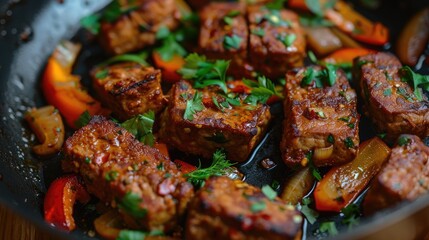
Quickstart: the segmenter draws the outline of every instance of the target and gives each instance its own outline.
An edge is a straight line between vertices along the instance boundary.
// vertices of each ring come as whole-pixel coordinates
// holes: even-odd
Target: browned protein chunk
[[[222,2],[221,0],[187,0],[188,4],[194,9],[200,9],[209,4],[212,2]],[[265,3],[272,2],[272,0],[239,0],[239,2],[246,4],[260,4]],[[223,2],[226,2],[229,0],[223,0]]]
[[[185,81],[181,81],[172,86],[170,93],[170,101],[168,106],[161,115],[159,135],[160,139],[165,142],[184,152],[202,156],[206,158],[211,158],[213,153],[220,148],[226,149],[228,160],[240,162],[246,161],[250,153],[263,136],[267,128],[271,116],[268,105],[259,104],[255,106],[246,104],[241,100],[240,106],[234,106],[220,110],[213,104],[208,104],[203,110],[196,113],[192,120],[185,119],[184,114],[188,100],[192,99],[196,93],[189,82]],[[220,103],[226,100],[221,96],[216,94],[216,90],[202,89],[203,103],[205,98],[211,102],[214,97]]]
[[[343,70],[336,70],[336,80],[334,86],[329,86],[325,85],[321,88],[316,87],[315,81],[311,82],[309,86],[303,86],[301,83],[309,68],[301,68],[290,71],[286,74],[286,80],[284,106],[285,119],[283,123],[283,136],[280,144],[283,160],[287,166],[307,165],[309,153],[318,149],[327,148],[333,145],[333,150],[331,156],[323,156],[319,159],[315,154],[312,158],[313,163],[317,166],[332,166],[346,163],[354,159],[357,153],[357,149],[359,144],[359,115],[356,108],[357,100],[355,91],[351,88]],[[311,67],[316,70],[321,69],[318,67]]]
[[[380,53],[366,55],[355,59],[353,72],[355,81],[359,83],[360,92],[365,104],[366,113],[373,121],[380,132],[385,133],[388,140],[394,140],[401,134],[414,134],[424,138],[429,135],[429,100],[423,93],[423,100],[419,102],[416,98],[411,87],[405,82],[401,81],[401,77],[399,76],[398,72],[402,66],[398,59],[393,54],[380,52]]]
[[[392,206],[404,200],[411,201],[421,196],[429,191],[429,147],[424,144],[419,137],[412,135],[401,135],[398,140],[398,145],[394,147],[388,160],[379,173],[372,182],[369,190],[364,200],[363,206],[365,214],[371,214],[382,209]]]
[[[287,71],[295,67],[299,67],[303,66],[303,60],[305,56],[305,51],[306,43],[304,33],[299,23],[298,15],[289,10],[272,10],[260,5],[253,5],[248,7],[248,19],[250,31],[249,56],[251,63],[255,70],[272,79],[283,77]]]
[[[171,30],[176,28],[178,25],[180,17],[180,13],[177,7],[175,0],[139,0],[135,1],[117,1],[121,3],[121,9],[131,9],[129,12],[122,14],[119,18],[110,20],[102,19],[99,37],[98,37],[102,47],[109,53],[116,55],[138,50],[154,44],[156,40],[156,32],[162,27],[166,27]]]
[[[187,219],[185,239],[192,240],[203,239],[207,240],[228,239],[291,239],[301,239],[302,215],[292,205],[288,205],[278,198],[270,200],[262,193],[260,189],[238,180],[232,180],[226,177],[213,177],[208,180],[203,188],[199,190],[190,205]]]
[[[91,74],[94,88],[104,105],[111,109],[116,117],[121,120],[125,120],[139,114],[152,110],[157,113],[161,111],[165,106],[167,102],[161,88],[161,72],[151,67],[145,67],[136,63],[122,63],[106,67],[94,69]]]
[[[103,117],[94,117],[89,124],[75,132],[66,142],[63,150],[65,158],[62,162],[63,171],[74,172],[82,175],[88,191],[103,201],[118,209],[129,227],[134,228],[143,228],[147,230],[157,229],[167,231],[173,229],[184,215],[187,205],[194,195],[193,187],[181,174],[174,163],[156,149],[142,144],[129,132]]]
[[[248,29],[245,17],[245,8],[243,4],[230,2],[215,2],[206,6],[199,12],[201,25],[199,37],[199,52],[205,55],[210,59],[222,59],[231,60],[231,61],[228,73],[236,77],[241,77],[245,76],[245,69],[249,67],[247,63],[248,33]]]

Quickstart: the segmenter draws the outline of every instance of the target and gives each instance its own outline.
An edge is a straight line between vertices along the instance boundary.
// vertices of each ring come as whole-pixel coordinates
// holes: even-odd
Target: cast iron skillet
[[[36,159],[31,153],[30,146],[35,143],[22,119],[24,114],[29,108],[46,104],[41,93],[40,84],[40,77],[47,59],[61,39],[73,39],[80,40],[86,38],[85,31],[79,31],[79,19],[101,8],[109,2],[108,0],[73,0],[63,1],[45,0],[35,1],[5,0],[0,5],[0,203],[33,222],[41,230],[63,239],[91,239],[83,229],[91,229],[91,220],[78,222],[79,229],[69,234],[53,228],[44,222],[42,212],[43,197],[50,182],[61,174],[58,157],[44,160]],[[350,231],[346,231],[336,237],[340,239],[406,239],[421,238],[428,233],[429,225],[429,194],[411,203],[405,203],[362,220],[361,225]],[[269,133],[262,143],[254,152],[250,161],[240,166],[240,170],[248,174],[246,181],[259,186],[269,183],[283,174],[277,148],[280,130],[279,126],[280,120],[276,117]],[[387,25],[391,31],[392,36],[397,36],[404,23],[412,14],[425,5],[422,1],[385,1],[383,7],[377,12],[369,12],[368,16]],[[86,50],[81,53],[77,74],[87,76],[88,66],[97,61],[90,56],[101,52],[96,46],[94,50]],[[280,165],[275,169],[263,172],[258,166],[258,161],[265,157],[270,157]],[[362,119],[361,136],[363,141],[373,134],[368,119]],[[91,219],[89,209],[77,208],[78,218]],[[309,240],[314,237],[311,233],[318,225],[308,228],[306,236]],[[278,114],[282,110],[278,104],[272,110]]]

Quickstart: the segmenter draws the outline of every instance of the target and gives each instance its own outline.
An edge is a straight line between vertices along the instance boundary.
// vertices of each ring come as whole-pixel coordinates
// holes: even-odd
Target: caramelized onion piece
[[[64,125],[60,115],[58,111],[54,107],[49,105],[38,109],[32,109],[25,115],[25,119],[28,123],[35,134],[37,138],[41,144],[33,147],[33,151],[38,155],[42,156],[46,156],[54,154],[58,152],[61,148],[63,144],[64,140]]]
[[[313,187],[314,183],[314,178],[309,167],[306,167],[293,174],[288,180],[285,185],[285,186],[281,195],[281,199],[290,204],[295,205],[301,201],[303,197],[309,193]]]
[[[318,148],[314,149],[314,152],[313,159],[318,160],[325,160],[329,159],[332,155],[334,148],[332,144],[331,146],[323,148]]]

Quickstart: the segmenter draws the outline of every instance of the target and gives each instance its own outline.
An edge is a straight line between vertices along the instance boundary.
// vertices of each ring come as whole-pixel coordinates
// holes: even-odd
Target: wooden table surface
[[[9,210],[0,205],[0,240],[57,240],[51,237],[45,233],[38,230],[28,221],[13,213]]]

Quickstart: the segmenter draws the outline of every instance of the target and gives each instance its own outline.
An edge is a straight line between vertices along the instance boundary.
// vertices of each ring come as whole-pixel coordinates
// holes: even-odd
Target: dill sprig
[[[202,169],[200,165],[197,170],[194,171],[184,175],[187,179],[190,182],[195,186],[200,187],[204,186],[205,182],[209,177],[214,176],[221,176],[225,174],[227,169],[235,164],[230,162],[226,159],[226,155],[223,150],[217,149],[213,154],[213,160],[212,164],[208,167]]]

